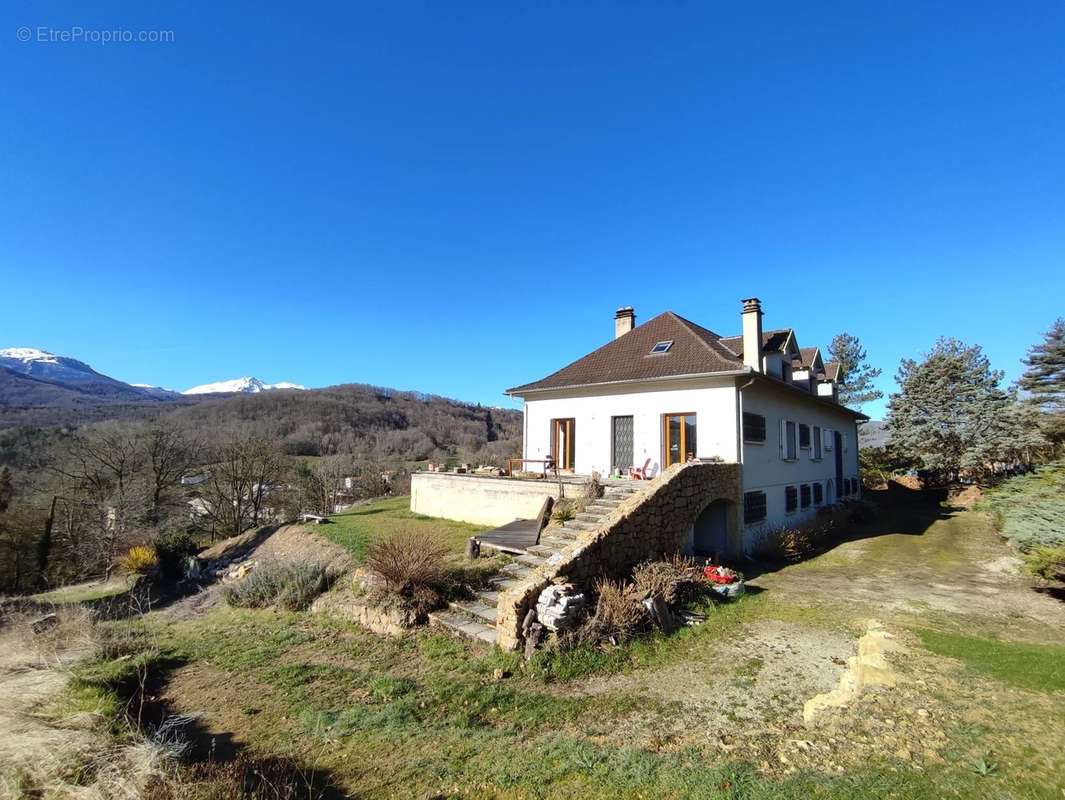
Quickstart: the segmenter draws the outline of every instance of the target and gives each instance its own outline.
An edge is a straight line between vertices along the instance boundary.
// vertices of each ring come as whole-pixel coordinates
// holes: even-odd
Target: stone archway
[[[694,520],[689,545],[690,553],[698,558],[709,558],[716,562],[740,555],[742,548],[741,535],[738,528],[738,511],[736,503],[728,499],[719,497],[707,504]]]

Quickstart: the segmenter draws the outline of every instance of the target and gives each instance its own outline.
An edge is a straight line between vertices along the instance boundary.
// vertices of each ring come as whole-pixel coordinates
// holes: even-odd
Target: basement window
[[[669,351],[673,343],[672,339],[667,341],[661,341],[656,343],[652,348],[650,352],[652,354],[663,354]]]
[[[764,491],[749,491],[744,494],[744,523],[749,524],[766,519],[766,495]]]

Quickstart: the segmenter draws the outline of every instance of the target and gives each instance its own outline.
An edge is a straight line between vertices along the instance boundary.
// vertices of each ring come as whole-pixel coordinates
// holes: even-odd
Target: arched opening
[[[709,504],[694,521],[692,548],[695,556],[709,558],[719,562],[730,555],[732,550],[730,539],[729,515],[731,502],[723,499],[718,499]]]

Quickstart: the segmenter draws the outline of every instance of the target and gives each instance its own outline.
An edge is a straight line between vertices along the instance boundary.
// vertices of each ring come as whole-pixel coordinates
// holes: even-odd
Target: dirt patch
[[[168,675],[164,686],[156,699],[167,708],[169,713],[190,715],[196,719],[195,756],[198,760],[226,761],[235,757],[253,738],[254,731],[268,727],[273,735],[280,735],[295,724],[287,719],[272,700],[272,689],[245,676],[220,670],[204,662],[197,662],[177,669]]]
[[[354,563],[351,553],[346,549],[330,541],[301,525],[286,525],[278,529],[254,548],[248,557],[262,561],[304,561],[319,564],[332,574],[340,574],[350,569]]]
[[[712,743],[763,735],[767,730],[801,726],[803,704],[809,697],[835,688],[848,657],[855,652],[855,640],[846,634],[777,621],[767,621],[748,626],[734,640],[707,642],[708,652],[665,668],[644,670],[631,675],[597,679],[573,687],[578,693],[597,694],[614,693],[633,694],[663,703],[677,703],[683,710],[674,716],[669,730],[662,730],[663,718],[658,714],[633,716],[616,733],[621,739],[666,740],[678,746]]]

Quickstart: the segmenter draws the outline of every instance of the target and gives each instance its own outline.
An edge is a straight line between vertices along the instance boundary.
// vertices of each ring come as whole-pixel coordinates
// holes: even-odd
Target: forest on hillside
[[[502,465],[520,451],[521,413],[467,403],[437,396],[362,385],[347,385],[312,391],[279,391],[215,398],[189,404],[127,407],[109,406],[78,425],[21,426],[0,430],[0,592],[24,591],[110,573],[121,553],[142,542],[161,552],[182,552],[207,537],[231,535],[267,522],[293,518],[303,511],[330,514],[339,502],[407,491],[412,464],[428,459]],[[190,487],[181,478],[194,473],[205,478]]]

